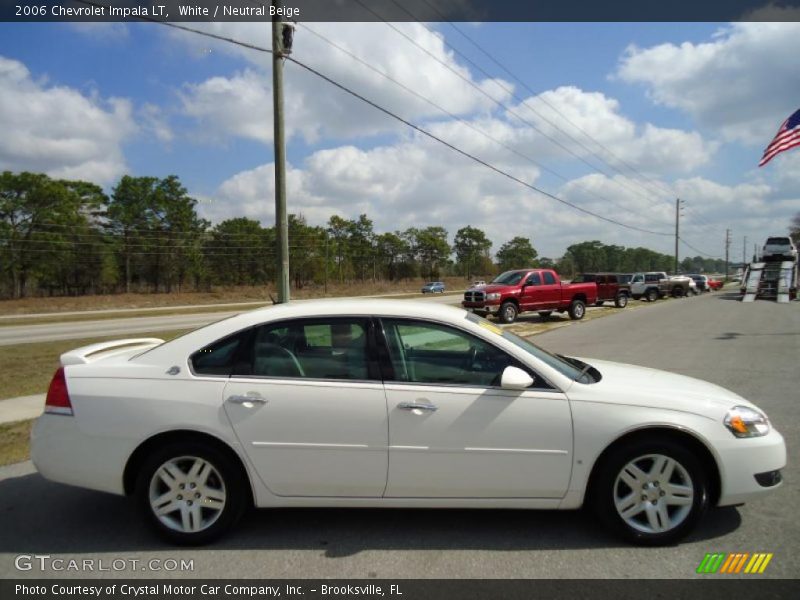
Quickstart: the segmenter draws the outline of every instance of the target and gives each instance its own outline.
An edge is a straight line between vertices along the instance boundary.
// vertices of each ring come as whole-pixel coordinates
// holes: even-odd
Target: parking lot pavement
[[[533,340],[549,349],[570,354],[630,362],[702,377],[737,391],[762,406],[788,441],[789,459],[784,486],[769,497],[744,507],[713,510],[687,542],[672,548],[640,548],[623,545],[603,532],[592,518],[580,512],[473,510],[332,510],[304,509],[257,511],[247,516],[235,534],[208,548],[180,549],[166,546],[143,528],[130,500],[47,482],[35,473],[30,462],[0,468],[0,577],[82,577],[88,573],[16,571],[13,558],[20,554],[47,554],[61,558],[134,559],[141,561],[170,558],[193,560],[193,571],[180,573],[129,570],[99,573],[104,576],[391,578],[439,577],[444,578],[692,578],[706,552],[771,552],[775,555],[763,577],[797,578],[800,573],[800,522],[793,513],[799,485],[800,420],[797,416],[797,358],[800,354],[800,304],[781,305],[765,302],[743,305],[728,294],[718,294],[681,302],[667,302],[642,311],[620,311],[614,315],[536,336]]]

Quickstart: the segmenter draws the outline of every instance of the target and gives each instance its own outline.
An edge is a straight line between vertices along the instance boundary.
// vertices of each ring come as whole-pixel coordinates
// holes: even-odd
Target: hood
[[[650,368],[607,361],[581,358],[581,360],[595,367],[602,375],[601,381],[589,385],[575,384],[567,391],[571,399],[634,405],[682,411],[720,420],[732,406],[747,406],[757,409],[755,405],[737,394],[718,385],[698,379]]]
[[[516,285],[496,284],[489,283],[484,286],[479,287],[474,289],[487,293],[500,292],[498,293],[518,291],[522,286],[518,284]]]

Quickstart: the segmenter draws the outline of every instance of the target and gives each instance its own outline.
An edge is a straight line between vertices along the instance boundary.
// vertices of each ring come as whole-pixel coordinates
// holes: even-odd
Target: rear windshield
[[[790,239],[787,237],[774,237],[772,238],[768,238],[766,244],[769,245],[786,245],[786,246],[790,245]]]

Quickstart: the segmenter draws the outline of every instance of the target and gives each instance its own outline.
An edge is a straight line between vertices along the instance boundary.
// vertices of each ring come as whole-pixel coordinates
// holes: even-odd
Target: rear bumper
[[[50,414],[44,414],[36,420],[31,433],[31,458],[38,471],[46,478],[52,481],[123,495],[123,472],[130,450],[123,440],[85,432],[79,428],[77,421],[74,417]]]

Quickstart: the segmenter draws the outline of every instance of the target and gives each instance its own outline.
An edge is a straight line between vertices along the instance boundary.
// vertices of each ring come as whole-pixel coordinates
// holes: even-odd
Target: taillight
[[[55,373],[51,381],[47,394],[44,412],[50,414],[68,415],[71,416],[74,414],[69,396],[63,367],[60,367]]]

